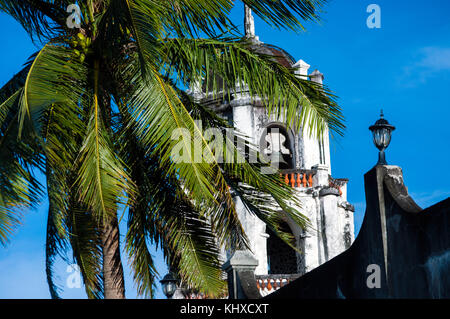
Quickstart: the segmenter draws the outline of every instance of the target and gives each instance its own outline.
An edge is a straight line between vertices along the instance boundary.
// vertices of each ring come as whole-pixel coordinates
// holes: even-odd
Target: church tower
[[[315,268],[349,248],[354,239],[353,206],[347,202],[347,179],[334,179],[331,175],[330,145],[328,129],[321,140],[309,136],[307,127],[303,127],[298,131],[287,126],[283,118],[277,118],[275,114],[269,115],[261,100],[250,96],[245,87],[237,88],[231,99],[212,103],[208,99],[208,94],[199,88],[192,88],[190,92],[196,99],[206,103],[223,118],[227,118],[234,125],[235,129],[250,137],[255,146],[265,142],[269,144],[268,152],[281,154],[280,167],[284,181],[294,188],[295,195],[301,200],[301,207],[296,208],[307,217],[312,225],[309,229],[303,230],[286,215],[284,230],[292,233],[296,240],[296,245],[302,253],[296,252],[267,229],[264,222],[246,210],[239,197],[235,198],[237,210],[242,224],[249,239],[252,253],[259,262],[254,274],[261,276],[279,274],[292,274],[301,275]],[[325,76],[317,70],[309,73],[310,65],[302,60],[294,61],[285,51],[263,44],[255,34],[254,20],[250,9],[245,6],[245,36],[254,43],[255,51],[274,56],[278,62],[289,68],[294,68],[297,76],[322,84]]]

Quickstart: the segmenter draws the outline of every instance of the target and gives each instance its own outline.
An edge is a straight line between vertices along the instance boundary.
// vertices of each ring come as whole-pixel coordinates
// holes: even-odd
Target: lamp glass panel
[[[378,128],[373,131],[373,137],[375,146],[380,150],[383,150],[389,145],[391,137],[390,130],[387,128]]]
[[[173,282],[169,281],[164,284],[163,289],[164,294],[169,297],[173,295],[175,293],[176,289],[176,284]]]

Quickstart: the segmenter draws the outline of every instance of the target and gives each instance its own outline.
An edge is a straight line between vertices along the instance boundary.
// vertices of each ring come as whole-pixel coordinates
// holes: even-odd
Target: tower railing
[[[292,169],[288,170],[281,170],[281,177],[285,183],[289,185],[294,188],[305,188],[314,187],[314,177],[317,171],[316,170],[298,169]]]
[[[285,170],[281,170],[280,179],[281,177],[282,181],[293,188],[310,188],[314,187],[319,186],[315,177],[317,173],[317,169],[287,169]],[[326,186],[337,189],[339,191],[339,195],[342,196],[343,194],[342,189],[347,183],[349,179],[337,178],[333,178],[328,174],[328,181],[319,185],[323,187]]]
[[[271,274],[267,275],[256,275],[255,277],[256,281],[256,285],[262,297],[263,297],[277,290],[286,285],[292,281],[300,277],[300,274]]]

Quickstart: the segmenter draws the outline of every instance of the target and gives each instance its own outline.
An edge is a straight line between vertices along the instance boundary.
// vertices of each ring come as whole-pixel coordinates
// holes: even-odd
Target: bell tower
[[[353,206],[347,202],[347,179],[336,179],[331,176],[331,166],[329,132],[326,128],[322,139],[308,135],[308,127],[302,127],[299,131],[287,126],[285,120],[274,115],[269,115],[261,100],[250,96],[243,86],[238,90],[229,103],[229,115],[236,129],[251,137],[255,145],[267,145],[263,152],[273,160],[277,160],[284,177],[285,182],[295,189],[295,193],[302,203],[297,209],[309,218],[312,225],[310,229],[303,230],[287,216],[283,226],[285,231],[290,231],[296,239],[297,246],[302,253],[295,252],[266,228],[264,223],[246,210],[240,199],[236,197],[236,203],[240,218],[250,241],[251,251],[259,262],[255,271],[256,275],[281,274],[304,274],[349,248],[354,239]],[[294,73],[301,78],[323,84],[324,75],[317,69],[309,73],[310,65],[303,60],[293,61],[288,53],[263,44],[256,35],[254,19],[250,8],[245,5],[245,16],[244,20],[245,36],[255,43],[255,49],[264,54],[272,55],[285,66],[294,69]]]
[[[191,88],[190,94],[224,118],[228,119],[235,129],[249,137],[254,145],[265,145],[264,154],[279,163],[283,180],[294,189],[294,193],[301,203],[297,209],[308,218],[312,226],[305,230],[298,225],[286,214],[284,219],[283,228],[295,237],[297,247],[302,253],[296,252],[267,229],[265,223],[248,211],[239,197],[235,197],[236,208],[243,227],[249,239],[251,252],[258,261],[255,274],[260,276],[290,274],[301,275],[313,269],[349,248],[354,239],[353,206],[347,202],[347,179],[336,179],[331,176],[331,161],[328,129],[321,139],[308,135],[308,127],[302,127],[298,130],[286,125],[286,120],[274,114],[269,115],[264,103],[260,98],[250,95],[245,85],[237,86],[231,98],[212,102],[209,94],[199,88]],[[303,60],[294,61],[285,51],[263,43],[256,37],[254,20],[249,7],[245,6],[245,36],[253,42],[254,50],[267,55],[272,55],[276,61],[291,69],[299,77],[322,84],[324,79],[323,74],[317,70],[309,73],[310,65]],[[231,255],[226,255],[223,260],[226,261]]]

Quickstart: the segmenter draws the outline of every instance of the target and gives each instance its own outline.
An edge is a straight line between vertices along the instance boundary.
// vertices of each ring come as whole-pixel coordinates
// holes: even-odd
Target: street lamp
[[[379,150],[379,157],[377,165],[388,165],[385,159],[385,155],[384,151],[388,146],[390,142],[391,138],[392,131],[395,130],[395,127],[389,124],[387,120],[384,119],[383,111],[381,109],[380,119],[375,122],[376,123],[368,128],[371,130],[373,135],[373,141],[375,145]]]
[[[169,300],[170,299],[171,299],[175,292],[177,288],[177,280],[170,271],[168,274],[166,274],[160,282],[162,286],[163,292]]]

